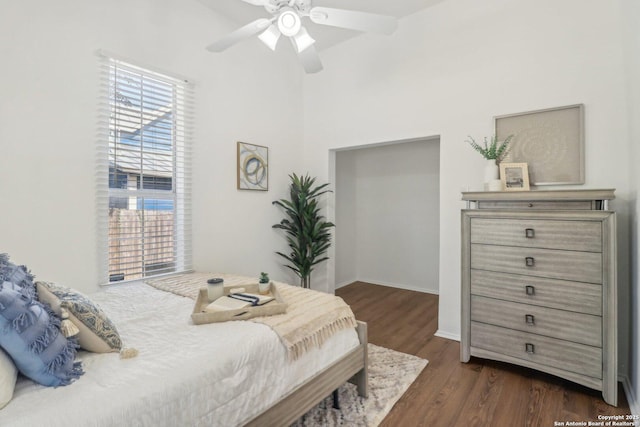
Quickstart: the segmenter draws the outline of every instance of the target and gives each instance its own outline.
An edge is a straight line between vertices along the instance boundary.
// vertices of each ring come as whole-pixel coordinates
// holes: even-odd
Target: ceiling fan
[[[322,7],[313,7],[312,0],[241,0],[253,5],[263,6],[273,17],[258,19],[236,30],[207,46],[207,50],[214,52],[221,52],[239,42],[258,34],[258,38],[274,51],[282,34],[290,39],[306,72],[315,73],[324,69],[314,45],[315,41],[306,30],[302,23],[302,18],[308,17],[312,23],[367,32],[390,34],[394,32],[397,27],[397,21],[395,17],[341,9]]]

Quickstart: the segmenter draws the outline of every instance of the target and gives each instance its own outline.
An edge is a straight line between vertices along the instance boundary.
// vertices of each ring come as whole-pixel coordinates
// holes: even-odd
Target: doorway
[[[330,161],[333,165],[335,189],[334,221],[336,225],[334,232],[335,241],[333,258],[335,289],[356,281],[360,281],[418,291],[437,294],[439,285],[440,211],[440,170],[440,137],[428,137],[335,150]]]

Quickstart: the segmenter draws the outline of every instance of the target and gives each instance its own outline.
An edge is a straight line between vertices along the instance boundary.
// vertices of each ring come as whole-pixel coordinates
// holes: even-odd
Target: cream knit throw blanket
[[[287,348],[290,359],[295,360],[311,348],[319,347],[336,332],[357,326],[355,317],[349,306],[339,297],[330,294],[292,286],[278,282],[272,282],[288,306],[285,314],[252,318],[250,321],[266,324],[279,336],[283,344]],[[243,285],[258,283],[255,278],[227,274],[211,273],[187,273],[164,278],[145,280],[147,284],[158,289],[196,300],[200,288],[206,287],[208,279],[214,277],[223,277],[225,287],[239,287]]]

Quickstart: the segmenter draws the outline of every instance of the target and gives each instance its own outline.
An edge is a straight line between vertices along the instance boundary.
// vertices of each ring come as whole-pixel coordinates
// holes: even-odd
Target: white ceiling
[[[445,0],[314,0],[312,5],[362,11],[367,12],[393,16],[400,18],[406,16]],[[201,3],[233,21],[240,27],[256,19],[272,16],[261,6],[255,6],[240,0],[197,0]],[[361,34],[359,32],[321,25],[316,25],[307,20],[305,26],[316,42],[315,46],[319,51]],[[206,44],[215,41],[216,37],[221,37],[225,35],[213,32],[211,40],[202,41]]]

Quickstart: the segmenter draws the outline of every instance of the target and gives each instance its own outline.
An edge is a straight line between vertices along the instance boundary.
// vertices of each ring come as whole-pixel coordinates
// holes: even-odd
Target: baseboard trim
[[[438,329],[434,335],[435,336],[439,337],[456,341],[460,342],[460,334],[455,334],[444,331]]]
[[[636,399],[638,398],[635,394],[631,385],[630,380],[628,376],[624,376],[622,379],[623,390],[624,390],[630,408],[631,414],[636,416],[640,416],[640,402]]]
[[[356,280],[358,281],[368,283],[381,286],[386,286],[395,288],[400,289],[413,291],[435,295],[439,294],[438,290],[433,290],[429,289],[429,290],[408,285],[394,283],[388,282],[380,282],[376,280],[360,278]]]
[[[339,283],[338,282],[335,286],[335,289],[338,289],[351,284],[357,281],[357,280],[353,279],[355,280],[350,280]]]

